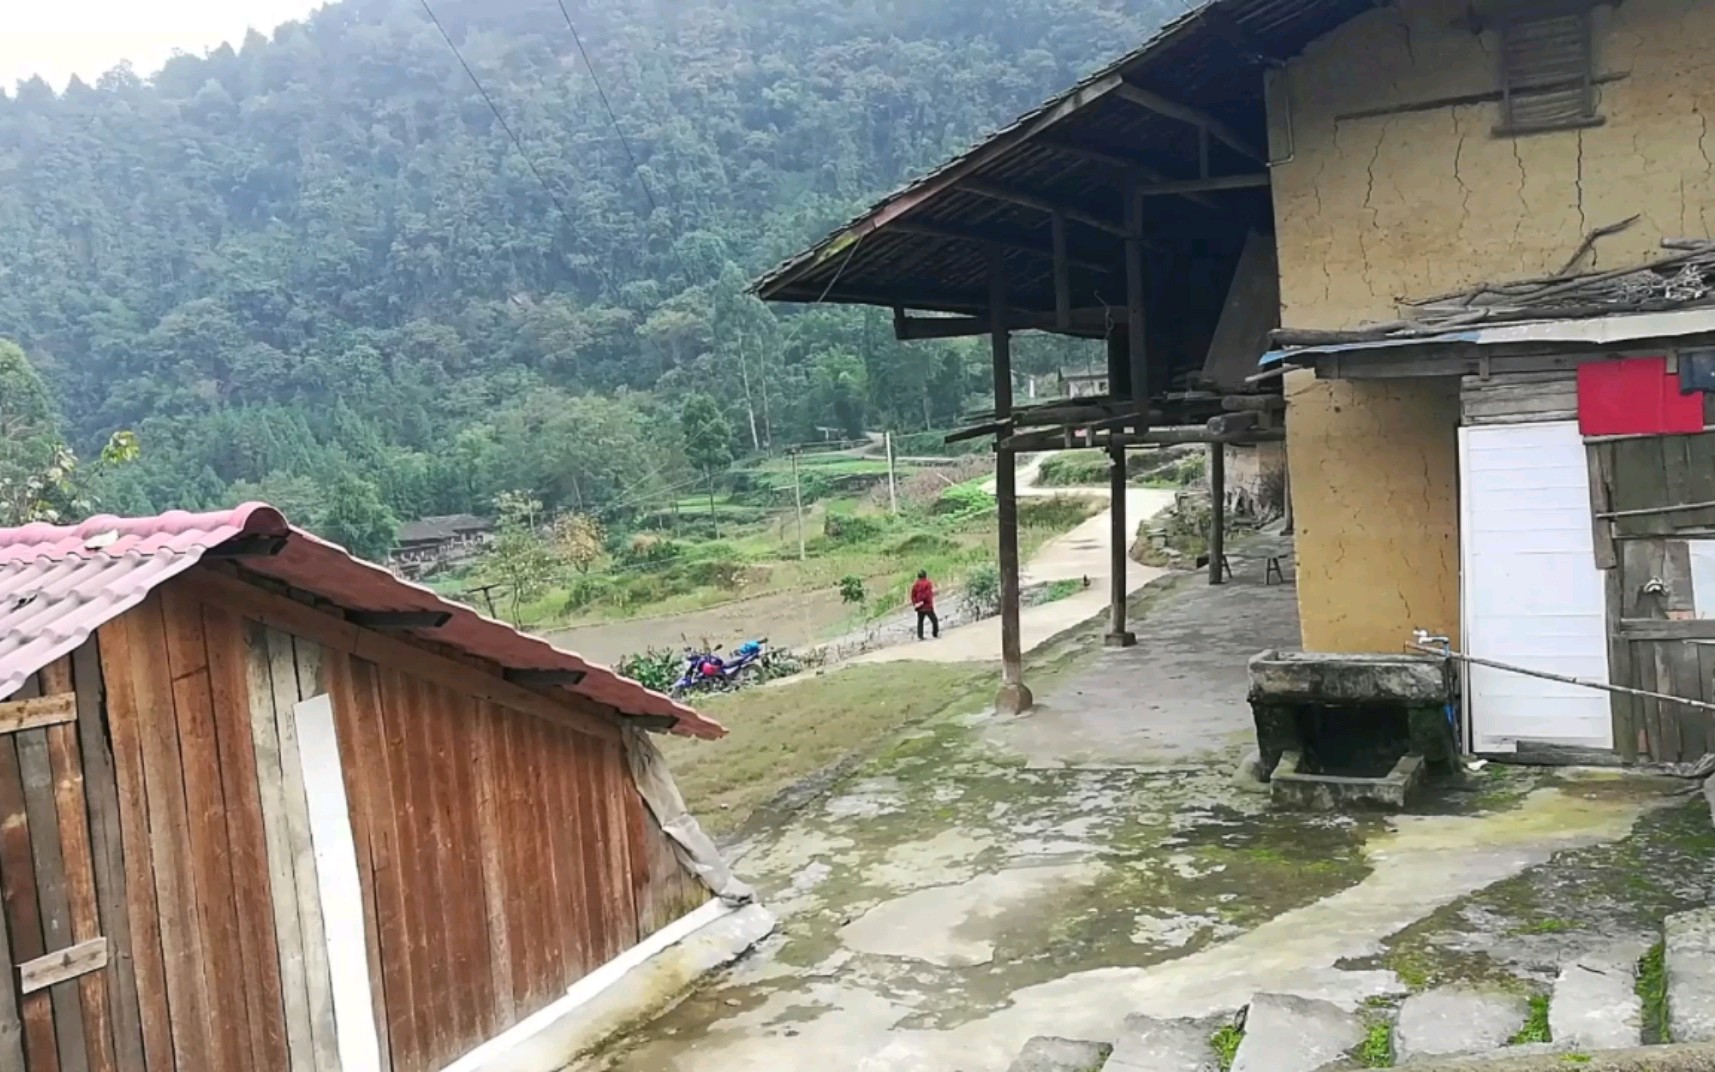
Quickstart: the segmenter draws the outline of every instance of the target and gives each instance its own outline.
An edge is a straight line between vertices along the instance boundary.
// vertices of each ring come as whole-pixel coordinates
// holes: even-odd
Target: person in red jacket
[[[939,638],[939,623],[934,607],[934,588],[925,571],[920,570],[911,591],[911,601],[917,613],[917,634],[920,640],[924,639],[924,624],[926,620],[931,626],[933,638]]]

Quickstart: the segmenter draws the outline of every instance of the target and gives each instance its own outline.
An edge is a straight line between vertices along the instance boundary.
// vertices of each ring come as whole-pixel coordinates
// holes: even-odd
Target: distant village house
[[[407,576],[419,576],[471,560],[491,541],[494,527],[487,519],[468,514],[459,514],[424,518],[401,525],[397,534],[395,548],[390,557],[390,564]]]

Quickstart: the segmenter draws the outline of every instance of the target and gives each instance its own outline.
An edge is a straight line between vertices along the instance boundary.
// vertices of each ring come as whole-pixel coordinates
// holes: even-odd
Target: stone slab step
[[[1586,955],[1562,967],[1554,986],[1549,1011],[1550,1035],[1558,1045],[1578,1050],[1622,1049],[1642,1045],[1642,1003],[1636,993],[1636,964],[1648,949],[1640,942],[1625,942]]]
[[[1344,1060],[1347,1052],[1361,1044],[1367,1035],[1366,1025],[1358,1016],[1328,1002],[1287,995],[1259,994],[1251,1001],[1245,1024],[1245,1034],[1231,1067],[1231,1072],[1313,1072]]]
[[[1009,1067],[1009,1072],[1100,1072],[1113,1047],[1106,1043],[1077,1040],[1048,1036],[1038,1036],[1029,1039],[1021,1052]]]
[[[1478,1054],[1504,1047],[1523,1027],[1529,1015],[1529,1001],[1522,995],[1491,992],[1463,987],[1444,987],[1412,995],[1400,1006],[1393,1037],[1396,1063],[1402,1063],[1423,1058]]]
[[[1674,1043],[1715,1042],[1715,907],[1674,914],[1666,919],[1664,930],[1669,1025]]]
[[[1133,1014],[1126,1019],[1123,1031],[1101,1072],[1219,1072],[1219,1061],[1209,1041],[1216,1025],[1211,1021],[1167,1020]]]

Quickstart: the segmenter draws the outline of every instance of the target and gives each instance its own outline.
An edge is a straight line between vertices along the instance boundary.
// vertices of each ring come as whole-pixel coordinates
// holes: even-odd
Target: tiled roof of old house
[[[407,522],[401,525],[398,531],[398,541],[402,544],[445,540],[449,540],[467,532],[485,532],[493,528],[493,523],[483,518],[468,514],[429,517]]]
[[[563,688],[629,716],[675,719],[674,733],[712,739],[725,731],[690,708],[601,666],[444,598],[290,524],[271,506],[254,502],[229,511],[195,514],[179,511],[146,518],[93,517],[75,526],[36,524],[0,530],[0,699],[14,693],[29,676],[80,646],[101,625],[141,602],[149,592],[221,549],[251,538],[279,543],[277,551],[242,557],[244,570],[314,594],[348,611],[444,612],[447,622],[425,633],[437,643],[495,663],[506,669],[582,671],[583,679]]]

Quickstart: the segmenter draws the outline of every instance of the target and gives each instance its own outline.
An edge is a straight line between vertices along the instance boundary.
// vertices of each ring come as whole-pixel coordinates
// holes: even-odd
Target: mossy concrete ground
[[[1127,1014],[1203,1017],[1238,1009],[1257,991],[1300,993],[1353,1007],[1441,979],[1506,977],[1536,987],[1574,936],[1615,924],[1645,930],[1662,911],[1710,892],[1691,859],[1712,860],[1703,838],[1658,780],[1490,768],[1430,800],[1421,813],[1390,818],[1276,813],[1230,778],[1246,739],[1245,658],[1295,633],[1292,590],[1247,583],[1242,561],[1235,585],[1175,584],[1138,628],[1138,648],[1103,652],[1085,637],[1060,648],[1055,673],[1034,678],[1045,704],[1023,720],[950,711],[888,742],[827,796],[754,841],[738,866],[786,922],[778,938],[594,1063],[600,1067],[656,1072],[719,1072],[771,1068],[1000,1071],[1034,1034],[1114,1041]]]

